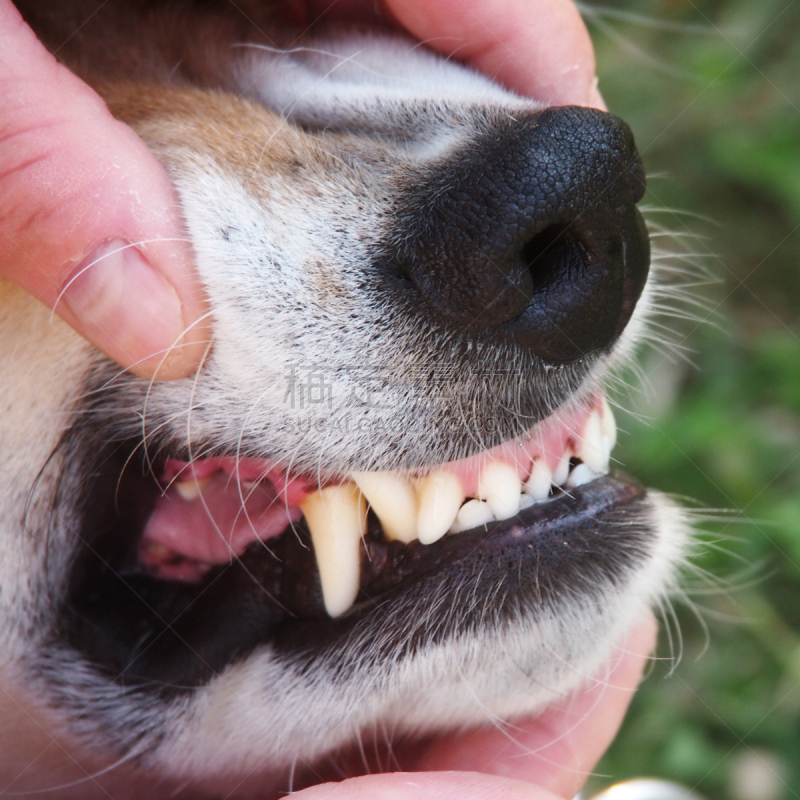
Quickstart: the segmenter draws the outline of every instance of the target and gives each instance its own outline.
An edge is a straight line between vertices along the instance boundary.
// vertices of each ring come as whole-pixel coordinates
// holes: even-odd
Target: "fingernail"
[[[97,247],[73,272],[63,288],[62,300],[77,320],[80,332],[108,355],[127,368],[155,358],[163,358],[177,345],[184,330],[181,302],[175,290],[149,263],[137,248],[121,240],[112,240]]]

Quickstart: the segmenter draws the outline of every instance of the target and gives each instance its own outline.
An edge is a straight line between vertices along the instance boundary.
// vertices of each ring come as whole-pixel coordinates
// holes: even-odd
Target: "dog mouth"
[[[270,460],[224,456],[193,458],[172,453],[150,464],[136,443],[119,445],[94,472],[82,498],[82,546],[71,570],[64,610],[68,641],[114,678],[175,693],[191,689],[264,644],[295,659],[339,656],[353,649],[352,632],[362,624],[395,632],[384,637],[394,647],[414,647],[405,621],[442,602],[440,625],[424,635],[445,638],[464,625],[464,610],[447,604],[468,584],[476,597],[489,596],[499,619],[558,604],[564,585],[591,604],[600,586],[620,583],[651,548],[644,488],[622,474],[607,474],[617,429],[606,399],[599,394],[556,412],[524,436],[468,458],[424,470],[356,472],[326,481],[294,474]],[[488,624],[484,609],[475,625]]]
[[[348,613],[362,589],[362,562],[371,560],[365,537],[428,547],[443,538],[511,519],[531,506],[551,502],[608,473],[610,454],[616,439],[615,419],[602,394],[583,406],[558,413],[536,426],[527,435],[462,460],[421,471],[357,471],[332,482],[294,473],[270,460],[229,456],[190,459],[165,458],[152,465],[159,491],[137,545],[138,563],[144,574],[159,580],[199,583],[216,568],[238,559],[250,548],[269,552],[279,536],[298,536],[301,529],[310,536],[324,608],[332,618]]]

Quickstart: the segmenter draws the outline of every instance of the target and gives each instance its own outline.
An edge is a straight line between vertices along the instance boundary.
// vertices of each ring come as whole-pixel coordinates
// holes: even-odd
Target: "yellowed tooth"
[[[472,499],[463,504],[459,510],[455,521],[450,529],[449,533],[458,533],[481,526],[496,519],[489,505],[484,501]]]
[[[325,607],[331,617],[339,616],[351,607],[358,593],[360,577],[360,555],[361,539],[366,532],[367,518],[366,501],[357,487],[351,483],[327,487],[310,495],[301,505],[312,539],[319,571]]]
[[[203,488],[211,481],[211,476],[200,479],[191,478],[185,481],[175,481],[173,485],[176,491],[184,501],[191,502],[197,499],[201,495]]]
[[[575,455],[596,474],[602,474],[608,472],[608,461],[604,456],[603,438],[600,417],[596,412],[592,412],[587,419],[580,444]]]
[[[391,471],[379,471],[375,472],[353,472],[351,477],[361,490],[380,521],[384,532],[387,538],[407,543],[417,538],[417,497],[415,489],[409,480],[399,473]]]
[[[570,460],[572,456],[571,450],[567,449],[563,454],[559,463],[553,471],[553,484],[557,486],[562,486],[568,477],[570,464]]]
[[[521,481],[514,466],[500,461],[493,461],[486,464],[483,469],[480,477],[478,493],[479,498],[485,500],[498,520],[505,520],[518,513],[520,507]]]
[[[604,395],[602,400],[601,421],[601,434],[608,439],[608,446],[609,454],[616,444],[617,436],[617,428],[615,418],[612,410],[607,400]]]
[[[538,503],[548,499],[553,478],[553,474],[547,465],[545,460],[542,458],[534,460],[531,473],[525,484],[524,489],[525,493],[531,495]]]
[[[441,469],[417,480],[418,511],[417,520],[417,530],[419,541],[423,544],[430,544],[441,538],[449,529],[453,523],[465,496],[459,479],[453,474]]]

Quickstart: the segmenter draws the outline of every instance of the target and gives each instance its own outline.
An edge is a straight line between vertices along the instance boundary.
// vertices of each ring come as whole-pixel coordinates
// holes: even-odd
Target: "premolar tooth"
[[[571,450],[567,449],[563,454],[559,463],[553,471],[553,484],[557,486],[562,486],[566,480],[569,474],[570,460],[572,456]]]
[[[601,431],[603,436],[608,438],[609,442],[609,453],[616,444],[617,434],[617,429],[614,414],[607,400],[604,395],[602,400],[601,421]]]
[[[423,544],[430,544],[441,538],[450,528],[454,521],[465,496],[459,479],[452,473],[442,470],[420,478],[417,484],[418,509],[417,522],[417,530],[419,541]]]
[[[337,617],[351,607],[358,593],[360,577],[360,554],[361,540],[366,531],[367,521],[366,500],[354,484],[348,484],[326,487],[310,495],[301,505],[313,542],[320,578],[325,607],[331,617]]]
[[[457,533],[485,525],[490,522],[496,519],[492,511],[487,502],[475,499],[471,499],[465,503],[459,510],[454,523],[450,529],[450,533]]]
[[[575,466],[571,472],[565,484],[565,489],[576,488],[595,479],[600,476],[592,470],[587,464],[582,463]]]
[[[576,453],[577,457],[595,473],[601,474],[608,472],[608,459],[604,457],[603,437],[600,417],[596,412],[592,412],[587,419],[580,445]]]
[[[549,498],[550,489],[553,479],[553,475],[546,463],[544,459],[538,459],[533,462],[531,473],[524,487],[524,491],[539,503]]]
[[[201,494],[204,487],[208,484],[211,479],[209,476],[198,480],[194,478],[184,481],[174,481],[173,486],[182,499],[188,502],[196,500]]]
[[[417,495],[410,481],[399,473],[390,471],[380,471],[378,472],[355,472],[350,475],[361,490],[380,521],[384,532],[387,538],[407,543],[417,538]]]
[[[481,474],[478,493],[479,498],[485,500],[498,520],[508,519],[519,512],[520,504],[521,482],[518,476],[516,467],[500,461],[493,461],[485,465]]]

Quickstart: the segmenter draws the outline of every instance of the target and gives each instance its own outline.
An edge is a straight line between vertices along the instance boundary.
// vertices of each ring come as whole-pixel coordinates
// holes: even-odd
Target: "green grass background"
[[[676,345],[644,356],[644,373],[651,390],[618,397],[639,415],[620,414],[621,441],[614,455],[649,486],[695,499],[701,507],[726,511],[727,517],[706,525],[695,563],[718,578],[704,581],[690,572],[685,582],[702,621],[683,603],[676,608],[683,639],[683,657],[670,676],[671,663],[658,663],[636,699],[620,736],[601,764],[593,788],[631,776],[653,775],[678,780],[711,799],[774,800],[800,797],[800,3],[789,0],[732,0],[713,2],[682,0],[639,0],[584,5],[598,51],[600,86],[610,108],[631,123],[650,178],[646,204],[662,210],[652,217],[677,236],[663,238],[664,245],[697,253],[719,282],[702,290],[708,310],[695,311],[703,322],[677,321],[675,341],[691,348],[692,367],[678,355]],[[660,655],[669,656],[669,643],[661,642]]]

